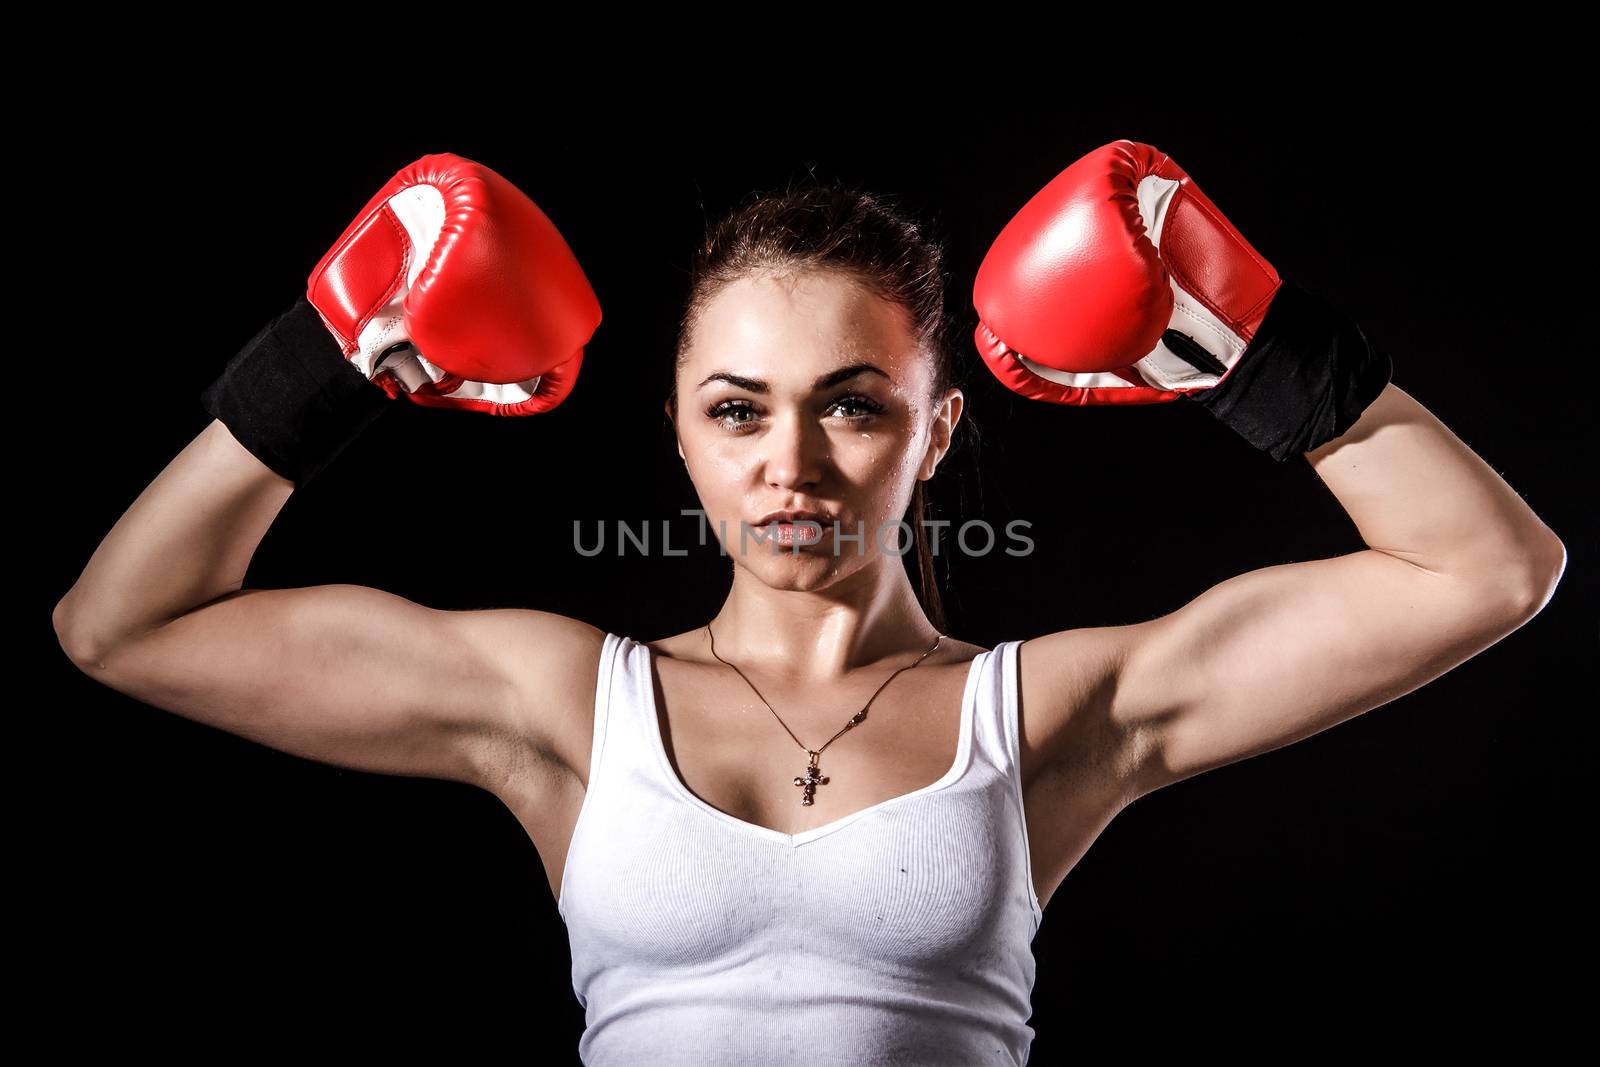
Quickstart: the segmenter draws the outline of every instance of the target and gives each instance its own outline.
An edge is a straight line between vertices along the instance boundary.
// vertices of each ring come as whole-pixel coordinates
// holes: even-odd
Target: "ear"
[[[673,426],[676,443],[679,456],[686,464],[687,460],[682,446],[681,439],[677,433],[676,421],[673,416],[671,400],[664,401],[664,409],[669,423]]]
[[[952,388],[946,394],[933,420],[930,430],[930,442],[917,478],[923,481],[931,479],[943,457],[950,448],[955,427],[961,418],[964,405],[964,394],[958,389]]]

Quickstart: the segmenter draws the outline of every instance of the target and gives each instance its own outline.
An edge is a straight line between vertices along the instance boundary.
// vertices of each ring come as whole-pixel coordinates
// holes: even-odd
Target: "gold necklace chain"
[[[900,673],[917,666],[941,644],[944,635],[940,635],[931,647],[914,662],[897,670],[882,683],[858,712],[827,742],[817,750],[808,749],[792,732],[758,689],[739,668],[716,653],[714,635],[708,622],[706,626],[713,656],[734,670],[756,694],[769,709],[777,720],[801,748],[807,752],[809,759],[806,775],[793,777],[794,785],[803,787],[801,802],[803,806],[813,805],[816,785],[829,783],[829,777],[820,774],[819,763],[821,753],[838,738],[865,720],[872,700]]]

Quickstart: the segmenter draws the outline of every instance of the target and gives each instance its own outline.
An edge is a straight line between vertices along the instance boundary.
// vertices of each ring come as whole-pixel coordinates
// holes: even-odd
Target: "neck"
[[[730,594],[710,624],[717,654],[743,668],[757,668],[770,677],[796,683],[824,684],[887,658],[927,652],[940,635],[920,607],[901,559],[881,556],[851,575],[820,590],[774,589],[736,565]]]

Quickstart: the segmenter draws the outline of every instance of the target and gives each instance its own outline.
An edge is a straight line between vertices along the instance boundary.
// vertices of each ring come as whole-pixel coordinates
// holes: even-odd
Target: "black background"
[[[236,349],[297,295],[326,246],[392,173],[425,152],[452,151],[494,167],[541,204],[579,255],[605,310],[574,394],[547,416],[510,420],[399,405],[285,507],[254,558],[249,586],[366,583],[435,607],[540,607],[647,640],[706,620],[726,593],[725,565],[710,548],[684,558],[582,557],[572,550],[573,519],[655,523],[697,503],[659,414],[690,252],[706,224],[750,191],[811,174],[894,195],[945,241],[976,443],[942,467],[934,497],[946,515],[1031,522],[1036,551],[1026,559],[951,556],[947,600],[954,635],[979,643],[1154,617],[1243,570],[1359,550],[1355,528],[1304,461],[1275,465],[1194,405],[1068,410],[1012,397],[972,352],[971,279],[991,237],[1038,188],[1084,152],[1123,136],[1167,150],[1277,268],[1340,303],[1395,357],[1394,380],[1487,460],[1567,542],[1570,566],[1554,600],[1527,626],[1419,691],[1300,743],[1184,781],[1136,802],[1111,824],[1050,901],[1037,941],[1034,1063],[1077,1061],[1094,1052],[1360,1048],[1379,1040],[1479,1048],[1493,1039],[1540,1047],[1575,1013],[1591,946],[1581,788],[1589,768],[1597,548],[1592,499],[1593,231],[1577,101],[1562,91],[1494,84],[1466,72],[1377,97],[1131,98],[1119,89],[943,90],[931,105],[886,85],[697,93],[666,77],[612,104],[552,81],[488,105],[405,94],[341,109],[305,87],[267,104],[226,96],[211,83],[121,85],[41,141],[16,208],[51,279],[47,351],[67,364],[55,399],[18,395],[47,417],[17,457],[39,486],[25,661],[41,702],[12,712],[44,731],[12,752],[36,782],[16,818],[39,850],[21,933],[39,944],[29,989],[69,1044],[102,1037],[166,1048],[443,1043],[467,1053],[509,1045],[539,1062],[568,1062],[582,1028],[565,937],[536,852],[511,814],[492,795],[450,782],[368,775],[287,756],[99,687],[62,656],[45,616],[140,489],[208,422],[196,397]]]

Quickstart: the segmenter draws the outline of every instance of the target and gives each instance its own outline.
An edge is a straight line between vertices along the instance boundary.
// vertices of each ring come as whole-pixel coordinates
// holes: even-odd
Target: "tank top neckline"
[[[882,801],[809,829],[792,834],[741,819],[703,800],[684,784],[668,758],[661,730],[660,711],[655,694],[654,651],[647,643],[635,641],[644,650],[646,674],[643,687],[646,692],[647,738],[657,763],[672,791],[694,808],[711,817],[757,838],[797,847],[821,839],[879,811],[930,795],[955,784],[963,778],[971,762],[974,710],[979,663],[994,650],[984,650],[969,661],[960,710],[957,750],[951,766],[939,779],[915,790]]]

